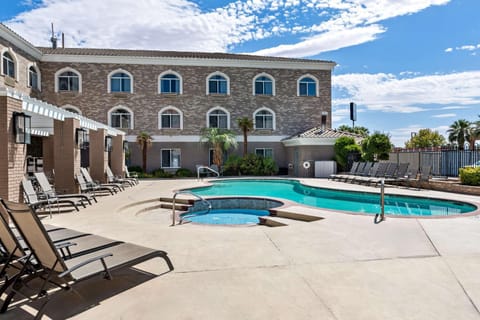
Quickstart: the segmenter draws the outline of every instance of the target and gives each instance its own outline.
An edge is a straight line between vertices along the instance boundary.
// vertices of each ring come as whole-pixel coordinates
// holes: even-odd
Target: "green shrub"
[[[186,168],[180,168],[176,171],[175,176],[178,177],[193,177],[194,175],[192,171]]]
[[[152,173],[153,177],[158,178],[170,178],[174,176],[175,175],[171,173],[164,170],[160,168],[155,170]]]
[[[240,167],[242,160],[243,159],[239,156],[235,155],[230,155],[226,161],[223,167],[223,174],[227,176],[239,175],[240,173]]]
[[[142,173],[143,171],[142,167],[138,166],[130,166],[129,165],[128,170],[130,173],[133,172]]]
[[[469,167],[465,168],[460,168],[459,171],[459,176],[462,184],[467,185],[475,186],[479,186],[480,184],[480,167]]]

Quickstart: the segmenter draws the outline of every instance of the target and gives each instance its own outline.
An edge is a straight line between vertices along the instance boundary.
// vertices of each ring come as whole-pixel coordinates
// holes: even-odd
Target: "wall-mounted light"
[[[105,152],[111,152],[112,150],[112,137],[110,136],[106,136],[105,139]]]
[[[123,143],[123,150],[126,154],[129,150],[129,146],[128,141],[124,140]]]
[[[86,129],[82,128],[77,128],[76,131],[76,144],[77,148],[81,149],[85,149],[88,141],[88,134]]]
[[[27,115],[24,113],[14,112],[13,115],[14,125],[15,143],[20,144],[30,144],[31,142],[31,116]]]

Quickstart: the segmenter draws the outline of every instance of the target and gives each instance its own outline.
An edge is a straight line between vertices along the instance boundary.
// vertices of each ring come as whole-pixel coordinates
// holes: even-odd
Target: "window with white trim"
[[[37,70],[34,66],[30,66],[28,70],[28,83],[31,88],[39,90],[39,75]]]
[[[124,72],[117,72],[110,76],[110,92],[128,93],[132,92],[131,87],[132,83],[131,76],[128,74]]]
[[[162,75],[160,79],[160,93],[169,94],[180,94],[181,92],[180,87],[181,83],[180,82],[180,78],[176,75],[172,73],[167,73],[169,74]]]
[[[164,168],[180,168],[181,164],[181,149],[161,149],[161,167]]]
[[[273,83],[272,79],[266,76],[260,76],[255,79],[255,95],[273,95]]]
[[[131,112],[125,109],[121,108],[117,108],[110,112],[110,125],[115,128],[124,129],[130,129],[132,126],[132,116]]]
[[[79,75],[76,73],[72,71],[66,71],[58,75],[58,91],[63,92],[78,92],[79,90]]]
[[[181,129],[182,127],[182,118],[180,112],[172,108],[168,108],[163,111],[160,112],[160,128],[163,129]]]
[[[211,76],[208,80],[208,93],[211,94],[228,94],[228,81],[224,76],[216,74],[216,75]]]
[[[15,78],[15,61],[9,52],[4,52],[2,56],[2,67],[3,65],[2,71],[3,75],[10,76],[8,77]]]
[[[255,153],[257,156],[261,156],[265,158],[273,158],[273,149],[271,148],[257,148],[255,149]]]
[[[298,83],[298,95],[301,96],[317,96],[317,81],[314,79],[310,77],[306,76],[306,77],[301,78]]]
[[[211,128],[215,128],[228,129],[228,114],[224,111],[219,109],[215,109],[211,111],[210,111],[208,115],[208,127]]]
[[[267,110],[263,109],[258,111],[257,111],[254,116],[255,122],[255,129],[266,129],[273,130],[274,128],[274,118],[273,113]]]

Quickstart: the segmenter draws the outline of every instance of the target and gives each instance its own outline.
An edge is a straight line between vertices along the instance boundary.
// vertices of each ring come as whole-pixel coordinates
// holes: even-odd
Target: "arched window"
[[[10,77],[15,79],[15,61],[11,54],[9,52],[5,51],[2,55],[2,74]]]
[[[298,96],[318,96],[318,83],[317,79],[312,76],[308,75],[303,77],[298,80]]]
[[[117,107],[110,110],[108,114],[109,114],[109,125],[112,127],[122,129],[133,129],[133,113],[132,111],[125,107],[121,106],[122,107]]]
[[[162,129],[183,129],[183,117],[182,112],[178,109],[174,107],[166,107],[162,109],[161,109],[159,113],[159,128]]]
[[[274,79],[270,76],[264,73],[261,74],[254,78],[254,94],[257,95],[274,95],[275,93],[274,83]]]
[[[207,126],[210,128],[214,128],[229,129],[230,125],[229,124],[230,117],[228,112],[222,108],[214,108],[207,113]]]
[[[40,90],[40,75],[37,69],[37,68],[32,65],[32,66],[29,67],[28,72],[28,85],[33,89]]]
[[[82,113],[80,109],[74,106],[70,105],[63,105],[65,106],[61,107],[67,111],[81,115]]]
[[[215,94],[226,95],[230,94],[229,84],[229,80],[227,76],[221,73],[217,72],[212,74],[207,78],[207,94]]]
[[[123,70],[118,70],[111,72],[109,75],[109,92],[116,93],[131,93],[132,91],[132,75],[127,72]]]
[[[73,69],[69,68],[65,68],[58,70],[55,74],[55,92],[81,92],[81,77],[80,73]]]
[[[261,108],[254,113],[254,128],[256,129],[275,130],[275,113],[271,110],[267,108]]]
[[[182,80],[180,76],[176,73],[172,71],[168,71],[164,73],[162,73],[159,77],[159,93],[168,94],[181,94],[182,92]]]

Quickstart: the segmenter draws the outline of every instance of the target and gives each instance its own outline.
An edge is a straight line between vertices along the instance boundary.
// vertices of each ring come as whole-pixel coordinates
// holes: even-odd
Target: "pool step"
[[[260,225],[264,225],[270,227],[277,227],[286,226],[288,225],[288,221],[285,220],[287,219],[269,216],[262,216],[260,217],[259,218],[259,223]]]
[[[182,211],[187,211],[190,207],[190,205],[178,204],[176,202],[175,209],[175,210]],[[161,203],[160,206],[161,208],[168,209],[173,209],[173,203]]]
[[[192,205],[195,203],[195,200],[191,199],[175,199],[175,203],[177,204],[181,204]],[[160,202],[173,203],[173,198],[165,197],[161,197],[160,200]]]
[[[306,222],[310,222],[320,220],[325,218],[313,213],[297,212],[282,210],[270,209],[270,216],[274,217],[285,218],[289,219],[302,221]]]

